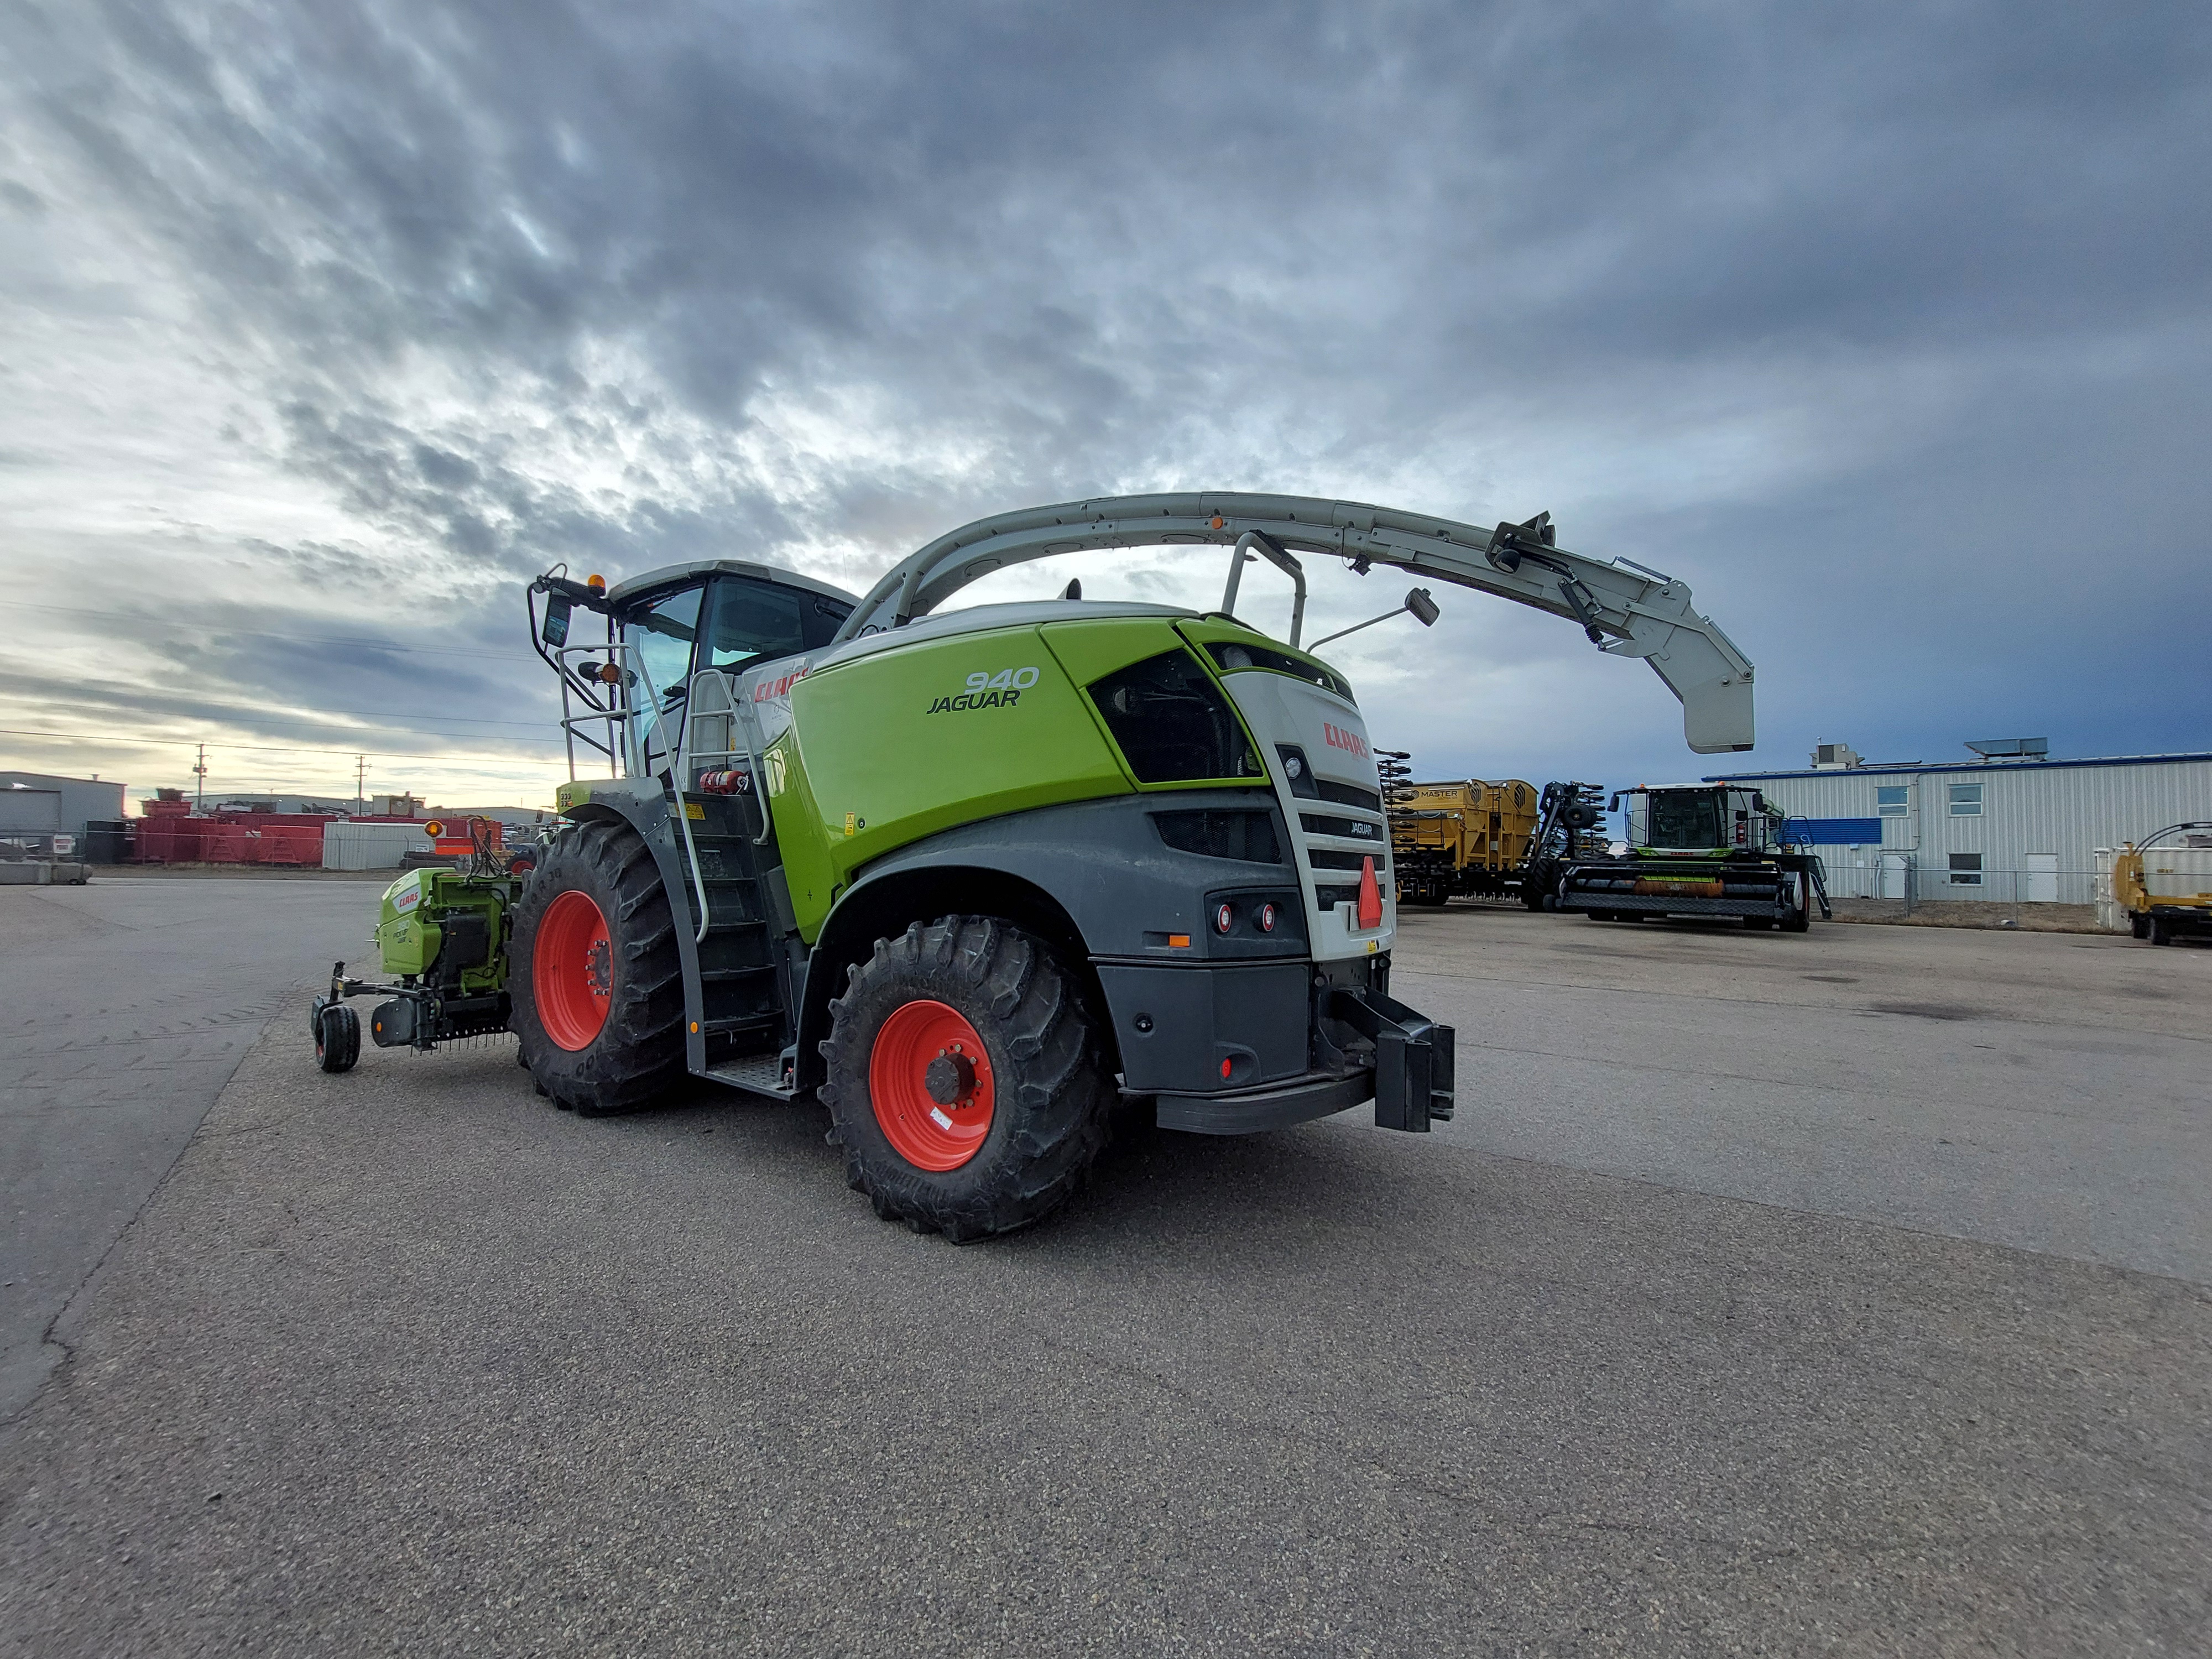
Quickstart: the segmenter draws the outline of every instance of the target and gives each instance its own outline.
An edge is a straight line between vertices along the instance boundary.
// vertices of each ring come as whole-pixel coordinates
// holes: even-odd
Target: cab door
[[[634,776],[652,776],[667,771],[682,740],[685,707],[697,641],[704,587],[696,583],[636,602],[624,611],[621,623],[625,667],[629,676],[628,705],[633,712],[628,756]]]

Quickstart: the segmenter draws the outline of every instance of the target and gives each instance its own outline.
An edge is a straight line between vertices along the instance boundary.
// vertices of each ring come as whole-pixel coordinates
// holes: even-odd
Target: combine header
[[[1613,796],[1610,811],[1627,802],[1626,856],[1575,861],[1559,878],[1557,908],[1583,912],[1597,921],[1633,921],[1668,916],[1732,916],[1751,927],[1805,932],[1816,901],[1825,919],[1831,914],[1821,863],[1816,855],[1788,842],[1784,814],[1768,805],[1759,791],[1699,785],[1668,787],[1641,787]]]

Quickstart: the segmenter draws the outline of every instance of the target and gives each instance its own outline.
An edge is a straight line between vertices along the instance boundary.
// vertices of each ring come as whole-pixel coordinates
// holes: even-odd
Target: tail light
[[[1216,932],[1221,934],[1227,934],[1233,926],[1235,913],[1232,904],[1224,902],[1218,905],[1214,914],[1213,923]]]

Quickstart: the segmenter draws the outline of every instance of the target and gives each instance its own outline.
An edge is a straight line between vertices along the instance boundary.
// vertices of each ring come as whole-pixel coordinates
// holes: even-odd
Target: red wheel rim
[[[536,934],[532,959],[532,990],[540,1022],[553,1042],[565,1050],[578,1051],[589,1047],[603,1029],[609,1008],[612,973],[611,939],[607,921],[594,901],[581,890],[571,890],[559,894],[547,908]]]
[[[970,1023],[952,1007],[936,1000],[917,1000],[896,1009],[877,1034],[870,1056],[869,1086],[875,1118],[893,1150],[915,1168],[940,1172],[957,1169],[973,1158],[989,1131],[994,1115],[994,1091],[989,1059],[981,1037]]]

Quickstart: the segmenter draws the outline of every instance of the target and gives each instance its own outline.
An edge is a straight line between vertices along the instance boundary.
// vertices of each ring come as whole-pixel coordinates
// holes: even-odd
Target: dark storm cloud
[[[1914,741],[1933,715],[1923,691],[2039,710],[2054,655],[2109,662],[2080,747],[2203,741],[2123,662],[2135,602],[2081,561],[2094,543],[2174,601],[2203,603],[2205,321],[2208,28],[2195,10],[1959,5],[1904,12],[1599,5],[598,8],[533,3],[506,6],[54,7],[19,31],[26,101],[137,225],[170,250],[210,328],[259,365],[282,420],[275,453],[400,544],[435,550],[463,586],[562,559],[619,570],[720,548],[859,548],[848,581],[959,520],[1018,503],[1127,487],[1298,487],[1358,495],[1418,476],[1448,512],[1558,510],[1576,544],[1676,567],[1766,670],[1763,728],[1796,746],[1809,721],[1852,720],[1858,744]],[[844,434],[780,471],[745,445],[787,445],[798,406]],[[1526,475],[1577,480],[1583,499],[1490,500]],[[596,483],[544,458],[621,454]]]

